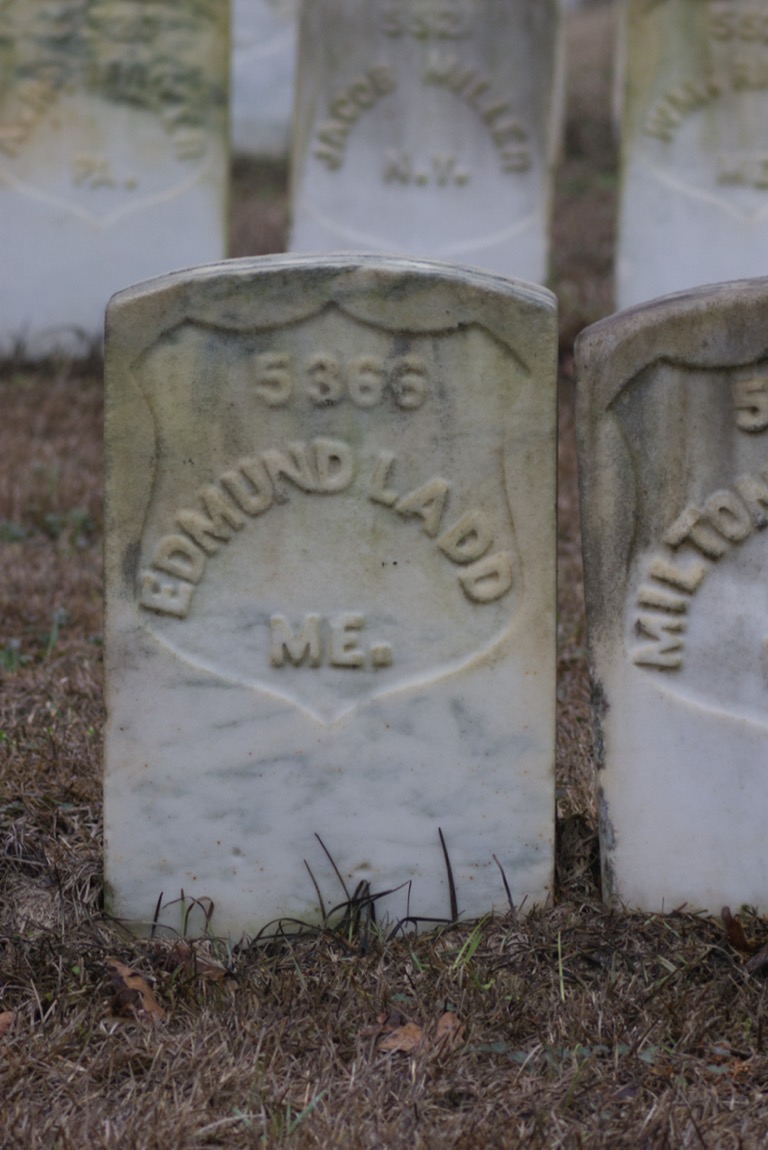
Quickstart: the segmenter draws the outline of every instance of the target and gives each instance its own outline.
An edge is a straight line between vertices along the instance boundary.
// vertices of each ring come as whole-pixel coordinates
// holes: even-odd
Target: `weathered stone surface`
[[[226,130],[228,39],[226,8],[215,0],[157,0],[131,5],[110,0],[54,0],[46,4],[7,0],[0,9],[0,350],[22,337],[34,354],[79,345],[77,336],[100,337],[106,303],[113,292],[139,279],[225,255],[227,157]]]
[[[216,931],[255,930],[279,914],[317,919],[317,899],[303,861],[310,865],[329,907],[345,897],[316,836],[320,835],[352,892],[364,882],[377,894],[398,888],[377,911],[446,917],[450,906],[439,828],[444,832],[462,912],[470,916],[506,904],[496,854],[518,902],[546,899],[551,877],[553,824],[555,303],[548,291],[441,265],[375,257],[237,260],[143,284],[113,299],[107,320],[107,731],[105,792],[107,872],[113,912],[136,923],[151,919],[157,898],[212,898]],[[163,921],[178,923],[178,906],[162,914]]]
[[[388,0],[312,0],[304,6],[300,24],[299,75],[293,156],[293,250],[376,250],[459,261],[540,283],[547,275],[551,177],[560,127],[561,84],[559,0]]]
[[[768,8],[755,0],[628,0],[620,231],[617,254],[617,302],[621,309],[661,295],[699,285],[765,274],[768,257]]]
[[[233,149],[238,153],[258,157],[281,158],[288,155],[293,101],[296,43],[296,23],[298,0],[232,0],[232,64],[231,133]]]
[[[633,907],[668,910],[682,903],[718,912],[723,904],[768,906],[768,873],[764,848],[768,801],[763,799],[768,729],[768,599],[765,593],[768,511],[768,279],[693,290],[608,319],[587,330],[577,343],[579,445],[588,624],[594,686],[605,895]]]

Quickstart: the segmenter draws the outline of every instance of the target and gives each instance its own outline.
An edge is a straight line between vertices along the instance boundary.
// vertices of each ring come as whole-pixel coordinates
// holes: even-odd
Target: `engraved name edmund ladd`
[[[253,334],[181,324],[135,362],[133,373],[152,413],[162,465],[154,483],[142,538],[136,590],[142,621],[160,643],[194,666],[294,703],[320,721],[332,722],[362,701],[455,672],[493,649],[508,634],[524,579],[506,492],[501,429],[510,394],[479,403],[467,382],[479,369],[493,378],[525,378],[526,370],[510,351],[476,324],[464,332],[433,335],[389,331],[355,320],[333,306],[293,327]],[[179,429],[203,354],[227,362],[227,388],[211,390],[205,421]],[[160,391],[145,381],[164,378]],[[443,443],[441,426],[455,429]]]
[[[652,153],[655,162],[675,167],[676,144],[684,142],[685,182],[702,194],[705,188],[728,190],[728,203],[732,209],[748,214],[761,203],[745,193],[768,189],[768,9],[752,0],[676,0],[688,5],[696,24],[690,52],[680,56],[681,80],[654,97],[643,114],[642,134],[648,142],[658,142]],[[734,198],[734,189],[746,189],[741,199]]]
[[[222,14],[215,0],[183,5],[174,0],[157,0],[150,4],[117,4],[109,0],[61,0],[30,4],[23,0],[6,0],[0,7],[0,179],[21,195],[45,200],[95,225],[104,226],[150,201],[182,191],[200,177],[207,163],[209,110],[224,98],[216,80],[217,53],[206,50],[209,31],[221,23]]]
[[[761,362],[730,372],[730,387],[719,373],[677,368],[676,388],[683,392],[692,382],[711,422],[721,419],[737,430],[733,475],[718,483],[702,481],[694,498],[681,498],[679,512],[671,516],[656,545],[643,555],[637,566],[639,579],[628,599],[627,648],[634,665],[658,676],[665,690],[759,722],[768,722],[768,598],[764,590],[768,541],[768,362]],[[738,648],[739,659],[729,659],[727,676],[722,673],[723,652],[728,646]]]

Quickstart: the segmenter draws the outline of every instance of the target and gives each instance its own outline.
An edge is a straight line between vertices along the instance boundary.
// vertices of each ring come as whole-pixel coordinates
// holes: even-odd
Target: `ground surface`
[[[768,937],[768,923],[746,914],[747,942],[712,919],[680,912],[663,918],[606,911],[599,903],[572,415],[572,342],[579,329],[610,311],[616,164],[610,121],[610,9],[594,4],[570,22],[572,66],[564,159],[558,177],[552,283],[562,301],[558,777],[558,887],[555,905],[516,922],[512,915],[416,938],[386,937],[349,914],[325,929],[256,947],[130,940],[101,914],[102,546],[101,365],[2,366],[0,383],[0,1146],[25,1148],[328,1147],[762,1147],[768,1118],[768,1016],[764,973],[748,971],[744,956]],[[239,255],[280,250],[285,228],[285,170],[239,165],[233,209],[233,249]]]

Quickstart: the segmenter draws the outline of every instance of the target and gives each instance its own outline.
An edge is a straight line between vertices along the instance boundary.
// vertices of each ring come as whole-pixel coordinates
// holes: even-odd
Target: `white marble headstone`
[[[547,275],[552,173],[561,124],[560,0],[347,0],[305,0],[300,23],[299,68],[292,168],[292,251],[373,250],[459,261],[501,274],[542,282]]]
[[[100,338],[107,299],[121,286],[173,269],[222,257],[226,252],[228,49],[227,7],[214,0],[159,0],[151,4],[127,4],[112,0],[53,0],[49,3],[5,0],[0,10],[0,351],[21,339],[34,355],[57,349],[83,349],[82,338]]]
[[[450,898],[439,830],[446,840],[461,914],[475,916],[507,902],[495,854],[518,902],[539,903],[548,896],[553,866],[555,301],[546,290],[437,264],[368,256],[234,260],[140,285],[115,297],[107,315],[107,730],[105,796],[107,878],[112,912],[138,925],[151,920],[158,897],[214,900],[213,930],[236,935],[284,915],[315,921],[319,913],[307,861],[329,907],[345,896],[316,836],[320,836],[352,892],[366,882],[374,894],[397,891],[378,905],[379,916],[450,916]],[[161,922],[179,925],[179,905],[162,913]]]
[[[768,7],[757,0],[626,0],[626,85],[624,98],[620,219],[617,253],[617,304],[621,308],[693,286],[765,274],[768,267]]]
[[[577,343],[579,445],[587,609],[593,677],[595,730],[605,897],[646,910],[670,910],[682,904],[718,913],[722,905],[768,906],[768,862],[764,848],[768,807],[764,775],[768,761],[768,410],[768,279],[694,290],[619,314],[588,329]]]
[[[297,0],[232,0],[232,60],[231,131],[232,145],[235,152],[256,157],[281,158],[287,156],[289,150],[295,69]]]

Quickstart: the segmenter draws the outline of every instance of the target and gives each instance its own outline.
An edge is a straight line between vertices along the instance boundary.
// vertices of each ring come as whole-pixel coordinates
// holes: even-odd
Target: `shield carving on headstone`
[[[515,401],[515,380],[524,381],[530,370],[504,342],[476,322],[461,330],[413,330],[359,319],[337,304],[326,304],[277,329],[254,321],[244,328],[184,321],[162,334],[132,365],[132,375],[151,418],[155,464],[144,510],[135,585],[140,621],[156,640],[192,667],[294,704],[323,723],[333,722],[365,701],[448,676],[487,655],[511,634],[525,578],[507,489],[505,424]],[[483,387],[483,379],[506,380],[502,388]]]

